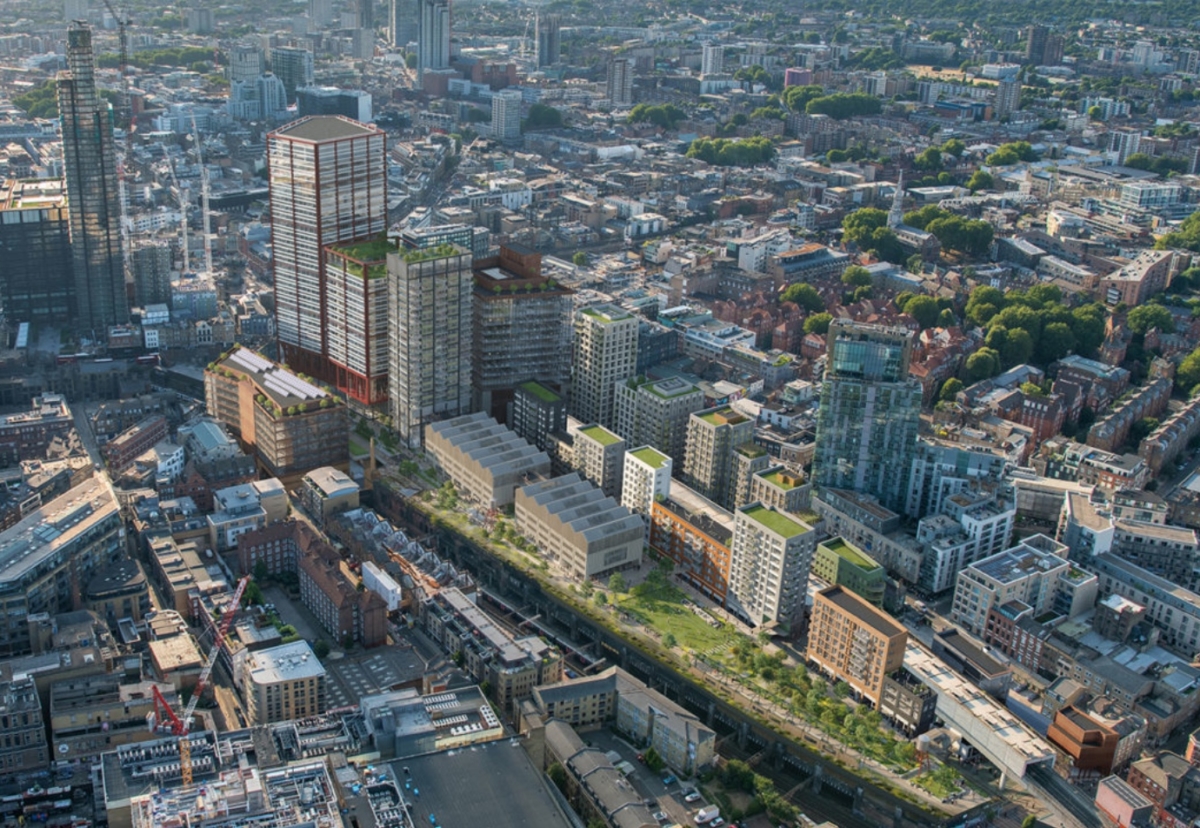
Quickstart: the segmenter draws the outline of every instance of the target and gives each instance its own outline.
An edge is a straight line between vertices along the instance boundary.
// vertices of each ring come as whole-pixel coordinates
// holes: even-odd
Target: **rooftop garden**
[[[747,418],[736,413],[731,408],[722,408],[712,411],[710,411],[697,415],[707,422],[714,425],[719,425],[724,423],[735,424],[742,422]]]
[[[369,240],[336,246],[336,250],[343,255],[361,262],[377,262],[386,260],[386,255],[397,250],[396,246],[390,242],[385,233]]]
[[[862,569],[875,569],[880,565],[868,557],[855,547],[839,537],[825,541],[820,545],[827,548],[835,554]]]
[[[407,251],[403,253],[404,261],[409,264],[413,264],[431,260],[447,258],[460,254],[460,250],[452,244],[444,243],[431,248],[417,249]]]
[[[654,469],[662,468],[670,460],[666,456],[654,449],[649,447],[645,447],[630,453],[636,458]]]
[[[756,458],[766,455],[766,450],[752,443],[745,443],[737,447],[738,453],[749,458]]]
[[[599,425],[595,425],[586,428],[580,429],[580,433],[584,435],[605,447],[613,445],[622,441],[623,439]]]
[[[519,387],[531,394],[542,402],[553,403],[561,400],[560,396],[545,386],[535,381],[530,381],[523,384]]]
[[[768,529],[780,535],[788,538],[799,535],[810,530],[806,526],[780,512],[775,511],[760,505],[743,510],[743,514],[759,523]]]
[[[778,470],[769,474],[763,476],[765,480],[782,489],[786,490],[790,490],[799,486],[799,476],[787,473],[782,470]]]

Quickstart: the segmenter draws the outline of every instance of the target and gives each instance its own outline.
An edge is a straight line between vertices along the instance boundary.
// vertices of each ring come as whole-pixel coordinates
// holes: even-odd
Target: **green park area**
[[[710,616],[697,614],[682,590],[670,583],[661,567],[651,571],[643,583],[636,585],[616,599],[618,609],[657,632],[667,647],[674,646],[701,653],[726,650],[743,637],[734,628]]]

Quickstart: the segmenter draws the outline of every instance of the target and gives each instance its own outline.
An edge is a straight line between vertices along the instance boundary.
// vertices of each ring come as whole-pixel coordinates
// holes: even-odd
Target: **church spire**
[[[903,224],[903,195],[904,191],[903,182],[903,172],[901,171],[899,175],[899,180],[895,191],[891,208],[888,215],[888,227],[893,230]]]

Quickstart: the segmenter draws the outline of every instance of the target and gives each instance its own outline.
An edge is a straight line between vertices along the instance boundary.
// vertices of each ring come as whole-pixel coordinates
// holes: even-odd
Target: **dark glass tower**
[[[112,108],[98,93],[95,83],[91,28],[76,21],[68,30],[67,71],[59,74],[57,89],[63,142],[75,290],[76,316],[75,325],[79,330],[98,331],[108,326],[128,322],[129,315],[120,229],[120,205]]]
[[[875,496],[885,507],[902,513],[908,489],[908,480],[917,447],[922,390],[919,382],[908,378],[914,335],[906,329],[836,321],[829,328],[826,367],[817,419],[816,448],[813,467],[814,481],[818,488],[841,488]]]

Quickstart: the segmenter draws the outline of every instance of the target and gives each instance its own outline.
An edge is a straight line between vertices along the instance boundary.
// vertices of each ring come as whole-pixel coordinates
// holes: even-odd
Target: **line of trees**
[[[690,158],[696,158],[718,166],[751,166],[767,162],[774,156],[775,148],[769,139],[761,136],[756,136],[748,138],[735,140],[721,138],[713,138],[701,137],[692,142],[686,154]]]

